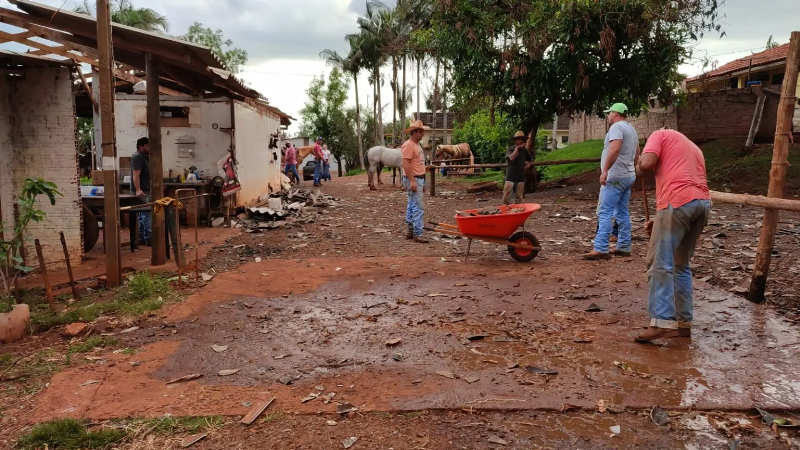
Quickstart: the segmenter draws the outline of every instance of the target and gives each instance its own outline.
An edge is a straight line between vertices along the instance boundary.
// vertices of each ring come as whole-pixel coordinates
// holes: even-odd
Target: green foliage
[[[202,23],[194,22],[189,28],[186,34],[182,38],[188,41],[208,47],[216,57],[220,59],[226,69],[234,74],[239,73],[241,69],[248,61],[248,54],[245,50],[234,47],[232,39],[225,39],[222,30],[218,29],[215,31],[208,27],[203,27]]]
[[[491,125],[491,118],[488,110],[482,110],[471,116],[464,124],[456,122],[451,141],[460,143],[465,142],[469,144],[474,154],[479,157],[482,163],[502,163],[506,161],[505,153],[508,147],[513,144],[512,137],[520,127],[518,122],[503,114],[497,114],[495,118],[495,124]]]
[[[346,172],[344,176],[354,176],[366,173],[366,171],[362,169],[358,168],[359,169],[352,169]]]
[[[61,419],[42,423],[33,427],[31,431],[21,437],[16,445],[22,450],[33,450],[46,448],[64,450],[102,449],[121,441],[126,437],[127,433],[119,429],[103,429],[95,431],[89,431],[83,423],[74,419]]]
[[[722,139],[708,142],[700,146],[704,155],[709,184],[712,189],[758,195],[767,195],[773,150],[773,145],[755,146],[750,153],[742,157],[740,153],[742,145],[738,140],[730,140]],[[800,191],[800,143],[791,146],[788,153],[788,167],[785,181],[784,192],[789,193]]]
[[[28,178],[24,181],[22,191],[17,201],[19,208],[19,213],[11,234],[5,228],[5,223],[0,224],[0,229],[6,238],[10,235],[10,239],[0,241],[0,279],[2,279],[4,293],[10,305],[11,300],[10,289],[19,272],[29,273],[34,268],[22,265],[23,260],[19,255],[23,239],[23,233],[30,222],[42,222],[46,215],[44,211],[38,208],[38,196],[45,195],[53,206],[57,196],[63,196],[55,184],[40,178]]]
[[[100,348],[113,346],[117,344],[118,340],[114,338],[106,336],[92,336],[80,343],[68,346],[68,354],[83,353],[89,352],[96,348]]]
[[[112,22],[147,31],[163,32],[165,33],[169,31],[169,22],[167,18],[161,15],[151,8],[135,8],[130,0],[117,0],[110,3]],[[87,0],[83,0],[83,3],[77,6],[74,11],[82,14],[91,15],[95,15],[95,8],[92,1]]]
[[[78,153],[83,154],[90,153],[91,149],[93,128],[93,120],[90,118],[77,118],[76,123],[78,143]]]
[[[552,151],[538,156],[536,160],[545,161],[550,161],[570,159],[597,158],[601,156],[603,148],[603,140],[591,140],[580,143],[571,144],[563,148]],[[599,163],[579,163],[575,164],[571,164],[548,166],[544,166],[542,170],[542,181],[548,181],[560,179],[599,169]]]
[[[538,128],[539,123],[558,113],[577,111],[599,112],[613,102],[625,102],[635,114],[654,97],[662,104],[671,104],[675,98],[680,78],[676,68],[691,56],[689,44],[711,30],[719,31],[718,0],[690,0],[678,2],[665,2],[658,0],[623,0],[554,2],[546,0],[451,0],[439,2],[432,21],[435,51],[451,61],[453,80],[458,87],[479,96],[488,94],[497,99],[499,109],[522,123],[524,131]]]
[[[122,300],[132,302],[137,302],[149,299],[161,295],[165,295],[169,290],[169,285],[164,277],[150,275],[148,271],[133,273],[128,278],[126,289],[119,298]]]
[[[81,177],[80,180],[80,185],[83,186],[88,186],[92,184],[91,179],[88,177]]]

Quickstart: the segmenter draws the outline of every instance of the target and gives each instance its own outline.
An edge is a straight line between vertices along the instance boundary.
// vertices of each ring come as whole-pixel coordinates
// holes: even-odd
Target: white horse
[[[377,190],[372,178],[377,172],[377,178],[378,184],[383,184],[380,178],[380,174],[385,167],[399,168],[402,176],[402,157],[400,148],[390,148],[382,146],[376,146],[369,149],[365,156],[366,161],[368,164],[368,183],[371,190]],[[393,182],[394,185],[394,177]]]

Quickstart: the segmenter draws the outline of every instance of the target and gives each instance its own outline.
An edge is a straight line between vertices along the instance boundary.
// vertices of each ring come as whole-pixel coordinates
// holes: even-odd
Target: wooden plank
[[[98,45],[99,99],[102,142],[99,143],[102,149],[104,185],[105,189],[104,202],[104,240],[106,267],[106,286],[115,288],[121,284],[121,261],[119,215],[119,201],[118,194],[119,186],[116,165],[117,150],[115,140],[114,109],[114,90],[112,72],[113,63],[111,33],[111,26],[109,0],[97,0],[97,27]]]
[[[39,262],[42,279],[45,287],[46,296],[49,303],[50,311],[54,313],[56,312],[54,300],[52,292],[52,288],[50,283],[46,264],[44,259],[41,245],[39,239],[35,239],[35,248]]]
[[[79,51],[86,52],[97,52],[97,44],[95,40],[62,32],[48,27],[47,22],[34,16],[16,11],[3,8],[0,8],[0,21],[17,27],[25,29],[34,34],[31,36],[41,37],[51,41],[65,45],[69,44]]]
[[[87,81],[80,67],[78,67],[76,71],[80,78],[83,86],[93,106],[95,112],[99,112],[98,104],[92,92],[92,90]]]
[[[771,208],[780,210],[800,212],[800,200],[794,200],[779,198],[774,198],[763,196],[743,194],[736,194],[714,191],[710,191],[712,201],[717,202],[737,204],[748,205],[763,208]]]
[[[156,201],[164,198],[163,175],[161,121],[159,87],[159,60],[152,54],[146,54],[147,120],[150,151],[149,159],[150,179],[150,191],[151,201]],[[166,259],[165,223],[163,214],[152,214],[151,265],[156,266],[166,264]]]
[[[115,77],[133,84],[143,81],[143,79],[135,76],[126,72],[116,69],[113,70]],[[159,85],[158,90],[161,94],[175,96],[184,96],[188,94],[178,91]]]
[[[764,106],[766,101],[766,96],[762,90],[757,100],[752,120],[750,129],[746,141],[745,148],[749,150],[752,146],[756,135],[760,126],[764,110]]]
[[[793,119],[797,97],[796,90],[800,65],[800,32],[794,31],[791,36],[778,112],[768,195],[771,199],[782,199],[784,191],[784,185],[788,164],[788,154],[792,135]],[[779,217],[779,209],[767,208],[764,213],[762,226],[752,278],[747,297],[752,302],[760,303],[764,301],[764,296]]]
[[[241,420],[241,424],[249,425],[265,411],[274,401],[276,397],[274,397],[269,400],[254,405],[247,414]]]
[[[48,45],[12,34],[0,31],[0,38],[4,38],[10,41],[16,42],[30,47],[45,51],[49,54],[54,54],[92,65],[98,64],[92,59],[76,53],[71,53],[68,48],[63,46],[59,47],[48,46]]]

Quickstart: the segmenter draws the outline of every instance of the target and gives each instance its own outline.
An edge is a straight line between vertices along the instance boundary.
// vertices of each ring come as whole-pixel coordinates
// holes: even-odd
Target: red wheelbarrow
[[[467,257],[469,256],[472,240],[477,240],[507,245],[509,254],[516,260],[520,262],[529,262],[537,256],[541,248],[537,239],[533,234],[524,230],[524,224],[530,215],[541,208],[539,204],[528,203],[509,206],[498,206],[499,213],[485,215],[480,213],[484,210],[478,209],[459,211],[455,218],[458,225],[430,222],[433,226],[424,229],[446,235],[462,237],[468,239]],[[522,231],[516,230],[522,226]]]

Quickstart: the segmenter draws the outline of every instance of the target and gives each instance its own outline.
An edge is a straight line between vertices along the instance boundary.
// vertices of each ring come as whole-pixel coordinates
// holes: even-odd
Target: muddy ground
[[[404,240],[404,194],[390,184],[370,193],[363,176],[337,179],[322,190],[340,199],[335,206],[318,210],[314,222],[250,234],[239,230],[209,251],[201,266],[216,277],[181,303],[168,307],[127,334],[112,325],[95,331],[117,337],[134,354],[101,350],[53,375],[40,390],[5,389],[2,439],[8,443],[34,423],[63,416],[98,421],[135,417],[223,415],[230,424],[213,431],[193,448],[343,448],[342,439],[358,437],[352,448],[724,448],[738,438],[742,448],[800,448],[800,440],[793,428],[778,428],[778,436],[750,412],[757,406],[797,420],[791,413],[800,410],[800,372],[795,368],[800,336],[797,326],[798,214],[783,214],[766,305],[754,305],[737,295],[737,287],[747,286],[760,225],[759,209],[717,204],[695,256],[696,302],[693,337],[649,345],[634,344],[630,336],[647,324],[644,220],[641,193],[633,198],[634,256],[599,262],[582,261],[578,256],[592,247],[597,186],[589,176],[527,196],[543,206],[524,226],[538,237],[543,250],[532,263],[515,263],[502,245],[474,242],[466,258],[467,241],[429,234],[430,245]],[[466,182],[439,181],[437,198],[426,198],[426,220],[453,222],[454,211],[499,204],[499,193],[466,194]],[[236,424],[254,402],[276,398],[262,418],[249,427]],[[55,332],[16,346],[20,353],[42,346],[65,345]],[[671,424],[659,426],[650,421],[649,411],[657,405],[671,412]],[[167,381],[189,374],[202,374],[197,380],[169,385]],[[170,449],[178,442],[159,437],[154,443]],[[12,392],[23,398],[10,411]],[[339,411],[350,406],[358,409],[343,416]],[[219,375],[222,370],[239,370],[231,375]]]

